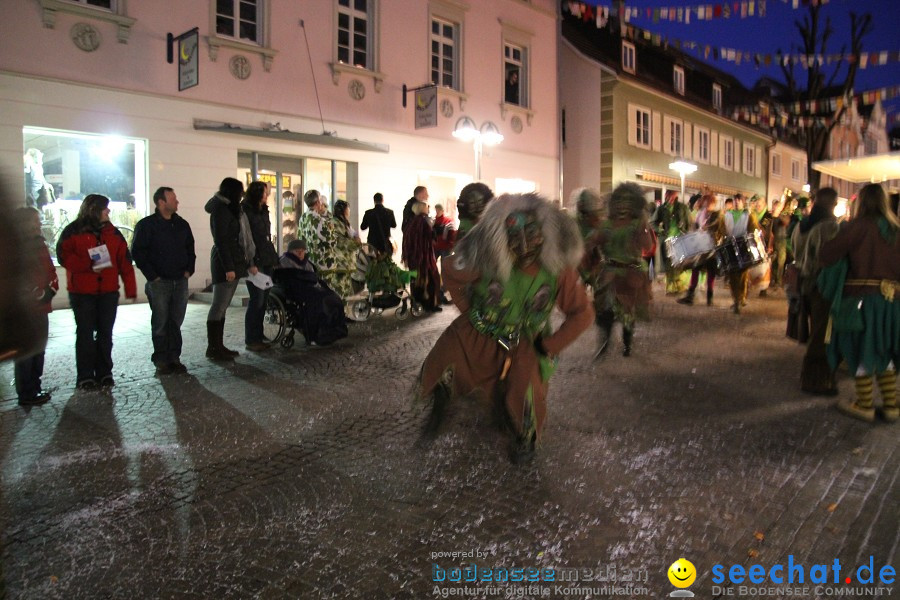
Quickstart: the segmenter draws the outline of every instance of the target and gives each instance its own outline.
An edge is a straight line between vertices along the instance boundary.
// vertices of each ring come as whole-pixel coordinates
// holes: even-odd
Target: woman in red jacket
[[[57,255],[67,274],[67,288],[76,324],[76,364],[77,374],[76,387],[80,389],[92,389],[98,386],[112,386],[112,336],[119,296],[119,277],[124,282],[126,298],[136,298],[136,279],[124,236],[109,221],[109,198],[98,194],[89,194],[83,201],[77,219],[63,230],[57,246]]]

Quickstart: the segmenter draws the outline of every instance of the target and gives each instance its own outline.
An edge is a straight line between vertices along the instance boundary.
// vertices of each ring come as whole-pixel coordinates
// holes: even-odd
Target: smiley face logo
[[[693,564],[684,558],[680,558],[669,567],[667,573],[670,583],[677,588],[685,588],[690,586],[696,579],[696,570]]]

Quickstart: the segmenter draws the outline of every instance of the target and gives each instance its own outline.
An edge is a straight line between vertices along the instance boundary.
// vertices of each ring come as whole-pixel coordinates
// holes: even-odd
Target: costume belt
[[[847,279],[843,282],[845,286],[870,287],[878,287],[880,292],[888,302],[893,302],[896,292],[900,292],[900,282],[884,279],[880,280],[876,279]]]
[[[640,264],[622,262],[610,259],[607,259],[606,264],[611,267],[619,268],[642,269]]]

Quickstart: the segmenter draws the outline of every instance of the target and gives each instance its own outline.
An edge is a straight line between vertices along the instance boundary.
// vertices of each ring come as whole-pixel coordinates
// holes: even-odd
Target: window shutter
[[[660,112],[654,111],[652,114],[652,122],[651,131],[652,147],[653,151],[659,152],[662,148],[662,118]]]
[[[683,143],[682,154],[684,157],[689,159],[692,155],[692,149],[697,145],[692,143],[693,128],[691,123],[685,121],[683,125]]]
[[[743,153],[745,150],[744,146],[741,141],[735,139],[734,144],[734,149],[733,170],[737,172],[744,173],[744,157]]]
[[[672,120],[667,116],[663,118],[662,137],[662,149],[664,153],[671,155],[673,154],[672,149]]]
[[[725,168],[725,141],[723,138],[719,138],[719,164],[718,162],[720,168]]]
[[[709,155],[710,164],[717,165],[719,160],[718,143],[719,145],[718,133],[713,131],[714,132],[710,132],[710,142],[709,147],[710,157]]]
[[[762,152],[762,148],[759,146],[754,146],[755,155],[754,168],[755,169],[754,176],[759,177],[761,176],[761,171],[762,167],[761,162]]]
[[[630,104],[628,104],[627,133],[627,143],[632,146],[637,146],[637,126],[636,109]]]

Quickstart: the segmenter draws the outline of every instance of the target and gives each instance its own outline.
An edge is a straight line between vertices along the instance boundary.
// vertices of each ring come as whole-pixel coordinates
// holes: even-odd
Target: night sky
[[[780,49],[784,52],[792,51],[799,42],[795,21],[802,21],[808,10],[802,6],[795,10],[791,0],[766,0],[766,17],[730,17],[703,21],[692,18],[690,24],[662,21],[655,23],[644,14],[638,19],[632,19],[631,25],[665,36],[704,45],[733,48],[744,52],[773,54]],[[853,11],[859,14],[872,13],[874,26],[863,42],[864,52],[900,50],[900,0],[830,0],[823,8],[820,24],[824,26],[824,17],[830,16],[834,30],[826,49],[826,53],[839,53],[845,44],[849,47],[849,13]],[[900,85],[900,62],[894,61],[882,66],[871,66],[857,71],[855,87],[857,93],[892,86]],[[739,66],[723,60],[713,60],[711,55],[707,62],[722,70],[732,74],[750,88],[761,77],[768,76],[783,82],[782,70],[777,66],[754,68],[752,61]],[[736,0],[626,0],[626,6],[640,8],[679,7],[722,4],[727,1],[733,5]],[[883,103],[892,116],[900,119],[900,97]],[[612,6],[613,0],[585,0],[586,4]],[[802,67],[795,64],[795,71],[801,81],[805,81]],[[843,81],[847,65],[842,65],[837,81]]]

